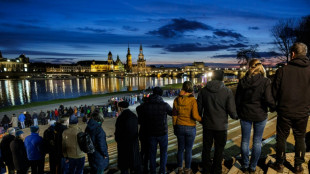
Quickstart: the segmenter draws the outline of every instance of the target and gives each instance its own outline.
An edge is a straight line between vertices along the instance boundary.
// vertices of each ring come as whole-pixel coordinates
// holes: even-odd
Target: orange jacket
[[[172,115],[173,119],[173,125],[195,126],[196,126],[196,121],[201,121],[201,116],[199,116],[197,102],[194,96],[190,93],[186,93],[183,91],[181,91],[179,96],[174,100],[173,107],[173,111]]]

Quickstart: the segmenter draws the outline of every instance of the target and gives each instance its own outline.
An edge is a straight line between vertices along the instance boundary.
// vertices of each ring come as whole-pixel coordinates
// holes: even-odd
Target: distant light
[[[208,75],[210,77],[214,74],[211,72],[209,72]]]
[[[10,62],[9,58],[7,61]]]

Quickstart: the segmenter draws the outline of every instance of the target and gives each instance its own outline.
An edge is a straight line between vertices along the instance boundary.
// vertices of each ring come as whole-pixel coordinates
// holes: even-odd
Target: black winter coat
[[[264,77],[260,74],[252,76],[246,76],[240,80],[237,88],[236,95],[236,103],[237,111],[239,118],[243,120],[250,121],[258,122],[266,120],[268,115],[267,116],[268,108],[266,107],[270,107],[273,111],[275,107],[275,102],[272,95],[271,90],[271,81],[267,78]]]
[[[62,157],[63,157],[62,146],[62,135],[63,131],[67,129],[67,126],[63,125],[62,124],[57,122],[55,125],[54,129],[55,131],[55,151],[57,152],[56,156],[58,160],[59,159]]]
[[[9,135],[4,136],[1,142],[0,148],[1,147],[2,158],[5,164],[5,165],[14,167],[13,159],[12,154],[10,147],[10,143],[15,139],[15,136],[13,135],[7,134]]]
[[[152,94],[151,96],[150,94],[148,101],[145,103],[137,110],[138,112],[140,123],[142,126],[144,125],[147,137],[148,136],[162,136],[167,134],[168,132],[167,118],[167,114],[171,116],[172,114],[172,109],[170,105],[168,103],[164,102],[161,96]]]
[[[87,124],[87,128],[86,126],[85,132],[89,134],[95,147],[95,152],[91,154],[87,154],[90,167],[96,169],[100,169],[102,170],[108,167],[109,163],[109,159],[108,150],[106,139],[106,135],[104,131],[101,126],[101,123],[99,123],[92,119],[90,119]]]
[[[135,169],[140,165],[139,152],[138,131],[138,119],[136,115],[131,111],[129,109],[125,109],[120,115],[117,119],[116,121],[115,130],[115,139],[117,143],[118,157],[118,167],[120,170],[124,170],[129,168],[131,169]]]
[[[28,168],[29,166],[29,161],[28,161],[26,149],[24,144],[23,140],[19,138],[16,138],[10,143],[10,147],[12,154],[14,165],[16,170],[24,170]]]
[[[3,115],[5,116],[2,118],[1,124],[9,124],[10,122],[10,120],[8,116],[7,115]]]
[[[279,116],[283,116],[291,118],[303,117],[307,117],[310,110],[310,63],[309,59],[305,56],[301,56],[291,60],[287,65],[283,67],[278,69],[275,76],[272,87],[272,92],[277,104],[277,108],[276,109],[279,115]]]
[[[208,82],[206,86],[199,92],[197,100],[198,108],[199,115],[202,115],[202,123],[204,128],[212,130],[227,130],[228,126],[228,115],[234,119],[238,119],[235,103],[234,97],[231,89],[227,88],[223,82],[217,80],[213,80]]]

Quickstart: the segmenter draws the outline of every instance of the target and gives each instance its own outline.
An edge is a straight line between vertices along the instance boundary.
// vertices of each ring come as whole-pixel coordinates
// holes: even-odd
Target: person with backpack
[[[62,147],[63,155],[66,159],[65,163],[69,165],[68,173],[73,174],[82,174],[83,172],[85,160],[85,154],[81,149],[79,146],[77,137],[78,133],[82,132],[82,130],[78,125],[78,119],[75,115],[71,115],[69,121],[69,125],[68,129],[64,130],[62,136]]]
[[[92,153],[88,153],[88,158],[89,164],[91,168],[91,174],[103,174],[105,169],[108,167],[109,161],[108,149],[106,139],[106,135],[102,127],[103,118],[100,116],[98,112],[94,112],[91,116],[87,123],[87,128],[86,126],[85,133],[86,133],[90,136],[94,146],[95,146],[95,151]]]
[[[140,173],[140,164],[139,153],[138,130],[138,119],[136,115],[131,111],[128,109],[129,103],[125,101],[118,103],[121,113],[119,117],[117,118],[115,126],[115,139],[117,143],[118,159],[118,167],[121,171],[121,174],[128,174],[128,170],[129,168],[131,173]]]
[[[44,131],[43,136],[43,143],[45,151],[45,153],[48,153],[49,155],[49,159],[50,173],[55,174],[56,172],[56,153],[57,155],[56,146],[55,139],[56,141],[55,130],[55,120],[53,120],[49,122],[50,126]]]
[[[24,143],[26,148],[27,154],[28,159],[31,167],[31,170],[32,174],[40,174],[44,173],[44,165],[45,159],[44,161],[45,155],[45,153],[43,147],[43,139],[40,135],[39,137],[39,127],[37,126],[30,126],[31,134],[25,138],[25,139]]]

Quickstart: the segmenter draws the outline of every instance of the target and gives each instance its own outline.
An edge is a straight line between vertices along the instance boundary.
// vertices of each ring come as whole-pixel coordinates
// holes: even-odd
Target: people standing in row
[[[102,130],[103,117],[99,115],[99,113],[98,112],[94,112],[91,116],[87,123],[87,128],[86,126],[85,132],[89,134],[93,143],[95,148],[95,152],[86,154],[88,155],[88,157],[89,165],[91,169],[91,174],[103,174],[105,169],[108,167],[109,161],[108,148],[106,140],[106,135],[103,129]]]
[[[279,68],[276,72],[272,88],[272,92],[276,102],[277,103],[276,110],[278,114],[276,132],[277,132],[276,161],[272,166],[277,172],[282,172],[284,167],[283,163],[285,159],[286,145],[286,140],[290,132],[290,128],[292,128],[295,139],[295,164],[294,162],[295,173],[303,173],[304,170],[301,164],[305,162],[304,158],[305,156],[305,133],[307,126],[309,114],[310,100],[310,62],[307,56],[307,46],[302,43],[294,43],[290,50],[291,59],[286,66]]]
[[[266,72],[261,62],[257,59],[252,59],[249,63],[249,69],[244,78],[241,79],[238,84],[235,98],[236,102],[237,112],[240,119],[241,128],[242,134],[241,149],[242,165],[242,169],[244,172],[248,171],[254,174],[256,169],[257,164],[260,157],[262,144],[262,138],[265,126],[267,122],[268,118],[268,106],[274,111],[275,103],[272,95],[271,86],[271,82],[266,76]],[[249,160],[249,151],[251,131],[253,125],[253,144],[251,156],[251,160]]]
[[[228,115],[233,119],[238,119],[236,109],[234,96],[231,90],[227,87],[225,85],[223,81],[224,77],[224,72],[220,70],[213,71],[212,81],[208,82],[206,86],[199,92],[197,100],[198,106],[199,115],[202,115],[203,135],[202,165],[203,169],[203,173],[222,173],[222,164],[224,147],[225,147],[227,139]],[[211,149],[214,141],[214,154],[213,163],[211,160]]]
[[[118,160],[118,167],[121,171],[121,174],[128,174],[128,170],[130,170],[130,173],[140,173],[140,164],[139,153],[138,130],[138,119],[136,115],[131,111],[128,109],[129,103],[125,101],[117,103],[121,113],[119,116],[116,121],[115,128],[115,141],[117,142]]]
[[[69,167],[67,171],[64,171],[65,174],[69,173],[70,174],[82,174],[83,172],[85,160],[85,154],[80,148],[77,139],[77,134],[81,132],[82,132],[82,130],[78,125],[78,119],[75,115],[71,115],[69,121],[69,125],[68,129],[64,130],[62,136],[62,149],[63,155],[66,160],[64,165],[68,165]]]
[[[201,118],[198,112],[198,108],[196,100],[193,94],[193,87],[192,82],[186,80],[183,84],[182,89],[178,97],[174,100],[173,107],[173,114],[172,112],[173,120],[174,130],[177,137],[178,145],[177,161],[178,167],[178,174],[183,174],[183,153],[185,149],[185,165],[184,174],[191,174],[192,149],[194,142],[196,134],[196,121],[200,122]]]

